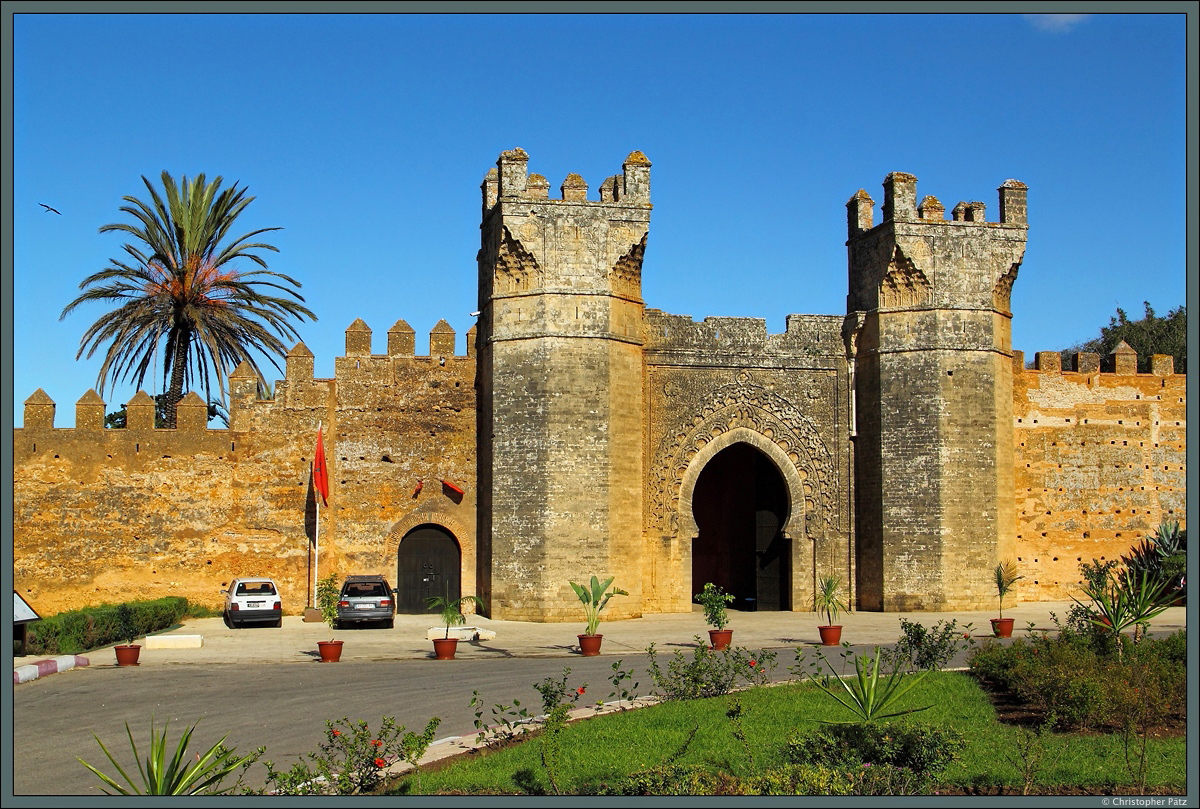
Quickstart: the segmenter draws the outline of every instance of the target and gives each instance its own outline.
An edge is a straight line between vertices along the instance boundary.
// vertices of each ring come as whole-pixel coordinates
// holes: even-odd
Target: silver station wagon
[[[354,623],[379,622],[390,629],[394,624],[395,601],[391,587],[382,575],[349,575],[344,581],[337,607],[338,628]]]

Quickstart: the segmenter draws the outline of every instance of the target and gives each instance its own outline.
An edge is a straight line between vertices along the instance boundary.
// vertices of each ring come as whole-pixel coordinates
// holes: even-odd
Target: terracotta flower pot
[[[135,666],[139,665],[140,645],[116,645],[114,649],[118,666]]]
[[[455,657],[458,638],[436,638],[432,640],[434,646],[436,660],[453,660]]]
[[[321,662],[339,662],[341,657],[343,642],[338,640],[332,640],[330,641],[319,641],[318,644],[321,660]]]
[[[995,638],[1010,638],[1013,630],[1014,619],[1010,618],[998,618],[990,620]]]
[[[708,630],[710,638],[710,643],[713,650],[722,650],[728,648],[731,643],[733,630],[725,629],[721,630],[712,629]]]
[[[818,630],[820,635],[822,644],[826,646],[835,646],[841,643],[842,625],[828,625],[826,626],[818,626]]]
[[[603,636],[602,634],[590,635],[581,635],[577,635],[582,656],[598,656],[600,652],[601,643]]]

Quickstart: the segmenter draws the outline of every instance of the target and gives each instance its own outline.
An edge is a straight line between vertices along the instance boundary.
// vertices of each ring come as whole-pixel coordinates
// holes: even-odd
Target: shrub
[[[1065,631],[1056,637],[1021,639],[1007,647],[988,642],[973,655],[970,669],[983,679],[1014,696],[1044,716],[1055,713],[1060,728],[1120,727],[1133,715],[1141,722],[1163,723],[1183,714],[1186,688],[1186,636],[1181,632],[1166,638],[1144,638],[1135,643],[1128,636],[1115,639],[1107,648],[1120,647],[1121,654],[1099,647],[1088,636]]]
[[[326,739],[320,745],[320,752],[306,755],[311,765],[302,759],[294,763],[290,770],[276,771],[271,761],[266,761],[268,793],[284,795],[352,795],[372,791],[382,783],[387,767],[400,759],[414,763],[428,746],[441,719],[434,717],[429,721],[423,734],[406,733],[404,725],[397,725],[392,717],[383,717],[378,731],[373,732],[366,721],[351,722],[348,718],[326,722]]]
[[[775,653],[766,651],[752,652],[743,647],[731,647],[716,651],[695,636],[696,645],[691,662],[687,660],[682,651],[675,651],[664,673],[657,660],[657,654],[654,643],[648,648],[649,668],[655,687],[661,690],[662,697],[667,700],[708,698],[727,694],[741,683],[748,685],[761,685],[766,683],[774,666]]]
[[[127,642],[129,635],[123,634],[118,617],[118,605],[101,605],[53,615],[28,625],[26,643],[28,653],[38,655],[76,654],[113,644]],[[187,600],[181,597],[169,597],[152,601],[134,602],[129,604],[134,635],[141,636],[165,629],[177,623],[188,613],[189,607]]]
[[[864,764],[892,766],[909,770],[920,775],[931,775],[939,773],[952,763],[965,745],[965,739],[958,732],[929,725],[902,722],[898,723],[865,723],[826,725],[806,735],[792,734],[784,748],[784,758],[794,764],[813,764],[857,770]]]
[[[893,667],[903,666],[912,671],[943,669],[962,650],[975,644],[971,636],[972,624],[968,623],[960,627],[956,620],[940,621],[929,628],[918,622],[901,617],[900,622],[902,634],[894,649],[885,652],[886,662]]]

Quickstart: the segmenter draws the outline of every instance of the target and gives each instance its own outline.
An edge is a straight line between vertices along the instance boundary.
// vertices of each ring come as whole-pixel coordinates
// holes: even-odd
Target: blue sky
[[[416,329],[418,353],[426,353],[428,331],[443,317],[458,333],[458,353],[474,320],[481,180],[503,150],[522,146],[556,192],[568,172],[581,173],[596,199],[598,186],[637,148],[651,159],[653,215],[642,277],[646,304],[676,314],[762,317],[778,333],[788,313],[843,314],[846,294],[846,201],[861,187],[879,202],[886,173],[903,170],[918,176],[918,195],[935,194],[949,210],[959,200],[983,200],[995,221],[998,185],[1012,177],[1030,186],[1028,250],[1013,292],[1013,347],[1032,352],[1064,348],[1095,336],[1120,305],[1136,318],[1147,300],[1161,314],[1185,302],[1187,247],[1186,18],[1180,14],[1029,17],[1022,15],[229,15],[17,14],[13,22],[12,401],[17,425],[25,398],[41,387],[58,403],[56,426],[72,426],[75,401],[95,384],[101,358],[75,361],[81,334],[104,310],[92,304],[58,320],[81,280],[121,255],[122,233],[98,234],[101,224],[122,221],[122,196],[147,197],[140,176],[218,174],[256,197],[234,230],[283,227],[267,237],[281,252],[265,254],[271,269],[294,277],[319,320],[298,327],[322,377],[332,376],[348,324],[360,317],[374,330],[374,352],[386,351],[386,331],[400,318]],[[115,410],[135,389],[119,384],[104,397]]]

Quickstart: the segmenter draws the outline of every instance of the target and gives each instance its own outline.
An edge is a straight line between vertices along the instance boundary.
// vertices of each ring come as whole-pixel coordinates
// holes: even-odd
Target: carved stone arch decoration
[[[668,432],[660,444],[651,473],[650,525],[657,527],[663,535],[682,536],[696,529],[689,499],[704,464],[719,451],[739,441],[747,442],[772,459],[787,483],[790,499],[789,518],[783,529],[786,535],[797,536],[806,526],[818,522],[827,531],[836,528],[838,512],[833,501],[834,463],[814,424],[790,400],[753,383],[743,374],[737,382],[716,389],[688,424]],[[682,502],[686,486],[688,501]]]
[[[640,240],[631,246],[627,252],[619,258],[609,272],[611,287],[614,293],[631,297],[640,297],[641,271],[648,234],[643,234]]]
[[[536,259],[510,231],[505,225],[495,262],[495,275],[494,288],[496,293],[508,293],[524,291],[542,286],[542,271]]]
[[[993,288],[992,294],[994,310],[1011,316],[1011,290],[1016,279],[1020,265],[1019,261],[1012,264],[1010,268],[999,278]]]
[[[694,455],[683,477],[677,501],[677,521],[680,536],[690,538],[698,536],[699,530],[693,511],[693,496],[696,485],[707,463],[718,453],[736,443],[745,443],[754,447],[768,457],[775,465],[784,479],[789,495],[789,506],[787,518],[779,530],[784,537],[803,536],[805,519],[804,482],[794,464],[778,444],[748,427],[735,427],[721,433],[703,445]]]
[[[465,555],[468,549],[464,547],[464,539],[470,536],[459,520],[447,513],[435,510],[429,511],[415,511],[405,516],[393,526],[389,532],[386,544],[389,553],[394,558],[404,537],[413,530],[423,525],[431,525],[440,526],[450,533],[458,544],[460,549]]]
[[[879,289],[879,307],[886,308],[921,306],[928,304],[930,298],[931,286],[925,275],[907,255],[897,245]]]

